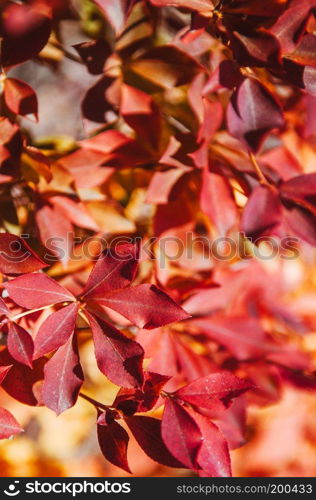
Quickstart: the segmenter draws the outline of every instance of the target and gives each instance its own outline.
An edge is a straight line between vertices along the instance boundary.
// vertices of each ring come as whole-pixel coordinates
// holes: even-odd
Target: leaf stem
[[[252,163],[257,174],[260,184],[265,185],[270,185],[270,184],[262,172],[262,171],[258,163],[254,154],[250,151],[248,151],[249,156]]]
[[[110,409],[111,407],[107,405],[105,405],[94,399],[81,392],[80,391],[79,395],[81,398],[87,401],[93,405],[94,407],[105,410],[106,411]]]
[[[26,311],[10,318],[10,321],[16,321],[16,320],[34,313],[40,311],[47,309],[53,305],[54,304],[51,304],[38,308]]]

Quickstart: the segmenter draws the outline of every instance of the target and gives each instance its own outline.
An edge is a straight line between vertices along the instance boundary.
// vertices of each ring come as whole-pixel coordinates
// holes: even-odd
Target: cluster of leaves
[[[101,451],[109,461],[130,473],[127,455],[129,431],[149,457],[168,467],[191,469],[202,476],[227,476],[231,474],[229,451],[245,443],[246,405],[276,402],[285,383],[313,390],[316,386],[313,364],[300,339],[313,327],[284,304],[279,276],[272,276],[256,261],[202,259],[201,247],[190,248],[192,259],[163,256],[168,266],[161,266],[161,240],[170,234],[186,247],[190,246],[184,235],[229,237],[235,241],[240,231],[246,246],[246,258],[251,256],[250,240],[257,244],[267,236],[299,238],[298,247],[316,246],[316,174],[304,167],[304,153],[314,154],[316,84],[315,31],[316,1],[260,0],[95,0],[89,4],[92,18],[98,21],[94,30],[85,26],[78,3],[55,0],[31,0],[20,3],[8,0],[1,3],[1,75],[0,162],[1,205],[0,270],[2,274],[0,384],[9,395],[24,404],[47,407],[59,414],[75,405],[79,394],[97,409],[97,431]],[[70,58],[97,79],[82,99],[82,113],[87,135],[64,144],[33,140],[24,118],[39,119],[37,95],[32,86],[16,77],[20,65],[31,59],[58,71],[59,57]],[[85,379],[80,362],[80,348],[87,340],[80,333],[87,330],[92,334],[97,367],[120,390],[110,406],[80,391]],[[59,29],[65,19],[81,20],[84,41],[64,48]],[[0,409],[0,438],[7,438],[23,430],[7,409]],[[114,244],[119,234],[149,245],[154,237],[150,255],[142,255],[139,243]],[[93,244],[87,257],[85,244],[93,236]],[[108,247],[100,249],[105,235]]]

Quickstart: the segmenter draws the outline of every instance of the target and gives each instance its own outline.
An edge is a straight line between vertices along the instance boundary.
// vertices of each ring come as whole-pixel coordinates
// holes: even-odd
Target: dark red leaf
[[[121,468],[131,474],[127,459],[127,453],[129,438],[128,434],[124,428],[121,425],[114,421],[111,423],[107,423],[103,413],[98,419],[97,432],[99,445],[102,453],[107,460],[116,466]]]
[[[316,173],[309,173],[311,174],[298,175],[282,183],[280,187],[280,195],[282,199],[287,200],[291,200],[298,203],[298,204],[302,203],[305,208],[310,208],[312,212],[316,204]]]
[[[12,234],[6,233],[2,233],[0,236],[0,272],[9,275],[14,275],[33,272],[48,266],[31,249],[25,241],[21,238]]]
[[[229,132],[238,138],[254,151],[258,150],[263,140],[268,132],[275,128],[281,128],[284,123],[281,107],[269,90],[258,81],[251,78],[245,78],[243,82],[233,94],[227,112],[227,119]]]
[[[277,38],[268,32],[262,30],[250,35],[245,36],[245,35],[234,30],[231,40],[231,45],[237,60],[242,66],[275,66],[280,64],[280,45]]]
[[[118,312],[140,328],[150,329],[165,325],[174,322],[183,320],[191,317],[165,293],[154,285],[148,284],[139,285],[119,290],[109,293],[103,297],[93,297],[97,302]]]
[[[9,411],[3,408],[0,408],[0,439],[7,439],[15,435],[19,434],[24,431],[23,430],[20,425]]]
[[[73,333],[75,328],[79,304],[73,303],[53,313],[42,323],[34,341],[34,360],[57,349],[66,343],[69,338]]]
[[[91,273],[85,287],[83,296],[87,298],[101,297],[110,291],[113,290],[125,287],[134,279],[138,265],[139,251],[138,245],[128,244],[121,244],[114,247],[110,247],[103,251]]]
[[[125,120],[143,142],[148,144],[153,148],[157,148],[159,144],[161,124],[159,111],[151,96],[140,90],[128,85],[124,84],[121,89],[121,96],[120,111]]]
[[[60,285],[53,279],[46,275],[41,273],[30,273],[13,279],[5,283],[4,285],[8,292],[11,299],[21,306],[27,309],[33,309],[62,302],[74,301],[75,297],[70,292]]]
[[[15,65],[23,62],[37,55],[47,42],[51,31],[51,20],[49,14],[49,10],[42,2],[32,3],[32,5],[17,4],[10,2],[2,16],[3,21],[2,26],[2,31],[1,62],[4,67]]]
[[[98,39],[87,42],[85,42],[74,45],[74,49],[75,48],[86,65],[90,73],[95,75],[103,73],[105,63],[108,58],[112,53],[112,49],[106,40],[102,39]]]
[[[82,112],[85,118],[94,122],[103,123],[106,121],[106,113],[109,111],[115,111],[119,103],[118,95],[120,90],[117,87],[117,79],[107,76],[102,76],[87,92],[82,103]]]
[[[45,358],[41,358],[33,362],[33,369],[19,363],[16,363],[7,350],[0,352],[0,366],[8,367],[8,365],[13,365],[11,369],[10,369],[2,383],[2,388],[12,397],[18,401],[27,405],[36,406],[38,405],[38,401],[33,391],[33,385],[44,378],[43,369],[46,360]]]
[[[197,460],[197,456],[202,444],[202,437],[199,427],[185,409],[174,401],[168,398],[166,401],[163,416],[161,429],[163,441],[173,456],[187,467],[194,470],[198,470]]]
[[[181,468],[186,467],[173,456],[164,443],[161,436],[161,420],[146,416],[137,416],[139,415],[125,418],[127,424],[139,445],[148,456],[155,461],[168,467]]]
[[[44,404],[58,415],[75,405],[84,378],[81,366],[79,361],[77,341],[75,336],[73,335],[64,346],[60,347],[51,359],[47,363],[44,370],[45,375],[42,390],[42,399]]]
[[[255,242],[259,237],[270,234],[282,223],[283,212],[278,191],[274,187],[260,185],[254,189],[249,198],[246,206],[243,212],[241,222],[241,230],[248,238],[252,238]]]
[[[10,353],[13,358],[19,362],[23,364],[32,368],[32,363],[34,347],[33,339],[30,335],[24,328],[19,325],[15,323],[9,323],[8,335],[7,340],[7,346]]]
[[[1,384],[10,370],[12,366],[13,365],[8,365],[10,366],[0,366],[0,384]]]
[[[142,361],[143,361],[144,352],[140,344],[128,338],[111,325],[91,314],[87,313],[92,330],[95,349],[95,353],[98,366],[101,372],[105,375],[114,383],[123,387],[132,388],[141,386],[143,381]]]

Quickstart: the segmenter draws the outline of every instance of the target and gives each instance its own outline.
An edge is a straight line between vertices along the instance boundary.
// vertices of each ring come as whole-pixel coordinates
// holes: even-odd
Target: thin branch
[[[82,61],[80,57],[76,56],[76,55],[69,51],[59,42],[54,40],[50,40],[49,43],[50,44],[61,51],[62,53],[63,51],[64,56],[73,61],[85,66],[84,62]]]
[[[262,172],[262,171],[258,163],[254,154],[250,151],[248,151],[249,156],[252,163],[257,174],[260,184],[265,185],[270,185],[270,184]]]
[[[110,409],[110,406],[106,405],[105,405],[94,399],[81,392],[80,391],[79,395],[81,398],[87,401],[93,405],[94,407],[105,410],[106,411]]]

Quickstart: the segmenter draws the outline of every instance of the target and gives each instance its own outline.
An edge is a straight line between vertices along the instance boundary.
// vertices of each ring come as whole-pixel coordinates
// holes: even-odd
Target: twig
[[[250,151],[248,151],[249,156],[252,163],[254,167],[258,177],[260,184],[265,185],[270,185],[270,184],[265,177],[258,163],[254,154]]]
[[[79,396],[83,399],[84,399],[93,405],[94,407],[105,410],[106,411],[110,409],[111,408],[107,405],[105,405],[92,398],[81,392],[80,391]]]

